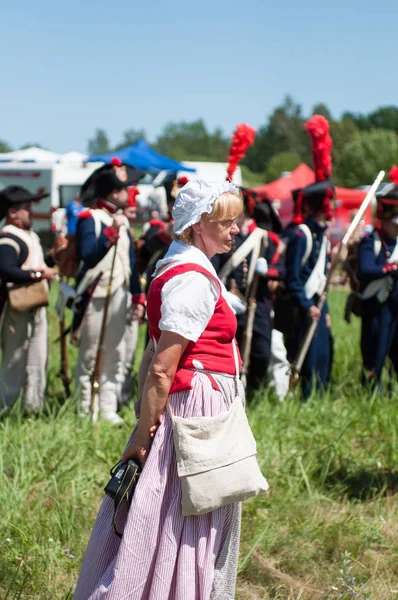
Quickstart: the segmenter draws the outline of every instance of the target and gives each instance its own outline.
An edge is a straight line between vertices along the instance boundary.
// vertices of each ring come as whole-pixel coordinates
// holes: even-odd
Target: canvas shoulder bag
[[[247,419],[241,399],[238,394],[238,361],[235,340],[233,343],[236,373],[235,378],[236,396],[228,410],[214,417],[200,417],[184,418],[173,415],[169,402],[167,404],[167,409],[172,421],[174,443],[177,461],[177,468],[182,487],[182,516],[198,515],[208,513],[222,506],[245,500],[267,490],[269,486],[261,472],[256,459],[256,442]]]
[[[48,293],[48,282],[43,280],[21,284],[7,283],[8,302],[11,308],[16,312],[21,313],[36,309],[41,307],[48,306],[49,302]],[[20,254],[20,248],[17,242],[11,238],[1,238],[1,243],[12,246],[16,252],[18,257]],[[26,245],[28,249],[28,257],[21,269],[28,263],[31,250],[31,239],[24,237],[21,238]],[[19,237],[21,237],[21,232],[15,233],[12,227],[10,232]],[[2,230],[6,232],[10,229],[10,225],[7,230],[6,227]]]
[[[48,290],[48,285],[46,280],[41,280],[39,281],[21,285],[11,284],[8,288],[8,301],[11,308],[16,312],[21,313],[47,306],[49,305]]]

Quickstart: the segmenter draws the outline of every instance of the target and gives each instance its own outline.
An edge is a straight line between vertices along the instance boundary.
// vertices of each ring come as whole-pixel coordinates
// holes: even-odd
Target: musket
[[[116,241],[114,248],[114,252],[112,260],[111,268],[105,301],[102,321],[99,339],[94,368],[91,380],[91,411],[92,419],[95,420],[95,401],[99,392],[100,384],[100,380],[101,364],[103,352],[108,316],[112,287],[113,276],[115,267],[118,241]]]
[[[240,377],[245,389],[247,384],[247,376],[250,364],[250,358],[252,342],[254,321],[257,306],[257,302],[256,298],[260,277],[259,273],[255,273],[253,279],[250,289],[250,294],[247,303],[246,320],[242,338],[242,367]],[[266,232],[264,230],[264,236],[260,243],[260,247],[258,256],[262,257],[265,243],[265,236]]]
[[[60,368],[59,375],[62,381],[64,387],[66,398],[67,399],[71,396],[70,384],[70,380],[68,370],[67,338],[66,337],[68,332],[65,326],[65,319],[64,314],[60,318],[59,322],[60,332]]]
[[[344,257],[348,243],[361,221],[379,186],[385,175],[385,171],[380,171],[377,177],[368,192],[342,240],[341,241],[338,250],[333,259],[322,291],[318,301],[317,308],[321,313],[326,301],[333,274],[338,264]],[[308,327],[301,343],[296,357],[294,361],[291,365],[290,385],[291,389],[297,383],[304,362],[317,329],[319,321],[313,320]]]

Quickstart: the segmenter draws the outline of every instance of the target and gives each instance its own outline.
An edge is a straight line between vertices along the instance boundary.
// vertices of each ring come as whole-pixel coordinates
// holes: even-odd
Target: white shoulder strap
[[[94,209],[90,211],[94,221],[95,231],[95,235],[98,239],[101,233],[101,228],[102,222],[100,216],[99,211]]]
[[[219,276],[220,280],[225,284],[226,281],[231,272],[239,266],[242,261],[250,254],[256,246],[259,246],[261,240],[266,236],[266,231],[260,228],[256,228],[236,251],[232,255],[227,261],[220,271]]]
[[[14,239],[5,237],[1,237],[0,240],[0,245],[7,245],[12,247],[16,252],[17,256],[21,255],[20,254],[20,247],[19,245]]]
[[[305,223],[298,225],[298,227],[304,234],[306,238],[306,249],[304,254],[301,260],[301,268],[305,265],[309,258],[311,254],[313,246],[313,241],[311,232],[309,228]]]
[[[374,241],[374,253],[376,258],[379,256],[382,248],[382,243],[376,231]]]

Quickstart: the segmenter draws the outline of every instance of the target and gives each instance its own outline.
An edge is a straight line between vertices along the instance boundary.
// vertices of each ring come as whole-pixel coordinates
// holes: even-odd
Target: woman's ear
[[[201,219],[200,221],[192,225],[192,228],[195,234],[197,235],[201,235]]]

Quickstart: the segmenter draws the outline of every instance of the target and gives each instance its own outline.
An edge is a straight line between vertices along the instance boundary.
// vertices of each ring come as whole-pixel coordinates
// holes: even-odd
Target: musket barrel
[[[345,246],[354,232],[357,228],[365,213],[381,182],[385,175],[385,171],[380,171],[378,175],[373,184],[369,190],[362,203],[357,213],[351,223],[348,229],[341,242],[341,246]]]

